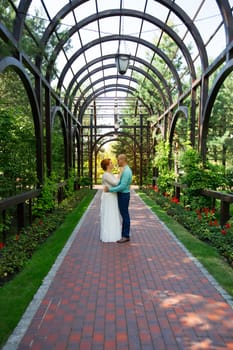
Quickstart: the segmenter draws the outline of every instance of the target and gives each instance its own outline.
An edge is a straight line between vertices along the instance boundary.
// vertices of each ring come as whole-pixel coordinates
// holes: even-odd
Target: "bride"
[[[121,220],[118,205],[117,193],[105,192],[103,191],[101,199],[100,216],[100,240],[104,242],[115,242],[121,238]],[[110,187],[115,186],[119,183],[119,178],[115,177],[112,172],[113,166],[111,159],[105,159],[101,161],[101,168],[105,171],[102,177],[102,185]]]

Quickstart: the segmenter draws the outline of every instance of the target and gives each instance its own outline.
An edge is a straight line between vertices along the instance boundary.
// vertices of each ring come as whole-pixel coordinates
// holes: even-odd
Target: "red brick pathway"
[[[192,259],[182,248],[164,226],[141,201],[136,195],[132,192],[130,206],[132,240],[125,244],[110,243],[100,243],[99,238],[99,207],[100,191],[99,191],[85,217],[69,250],[64,259],[17,349],[22,350],[30,349],[35,350],[89,350],[149,350],[153,349],[160,350],[166,349],[173,350],[188,349],[192,350],[233,349],[233,310]]]

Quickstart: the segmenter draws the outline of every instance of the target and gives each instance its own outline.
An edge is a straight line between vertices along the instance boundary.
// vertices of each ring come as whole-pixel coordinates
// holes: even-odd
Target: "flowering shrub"
[[[171,200],[172,203],[179,203],[179,199],[176,197],[172,197]]]
[[[168,197],[160,194],[160,192],[149,189],[144,189],[144,192],[166,211],[168,215],[172,216],[174,219],[182,225],[193,235],[215,247],[218,251],[229,263],[233,268],[233,232],[232,223],[230,221],[225,224],[222,228],[217,218],[217,214],[215,209],[211,209],[206,207],[201,209],[193,210],[192,211],[190,207],[186,207],[180,204],[176,197]]]
[[[63,222],[65,217],[72,208],[85,196],[88,189],[82,189],[74,194],[75,195],[68,200],[59,205],[54,211],[50,212],[45,216],[43,212],[43,218],[36,218],[30,227],[22,229],[20,232],[13,236],[8,237],[5,243],[0,242],[0,285],[4,283],[11,278],[24,267],[25,264],[32,256],[37,247],[46,240],[48,236],[52,234],[56,229]]]
[[[61,224],[64,218],[65,212],[61,210],[57,210],[45,217],[43,223],[40,222],[40,219],[35,219],[32,225],[24,229],[18,234],[13,237],[9,237],[0,252],[0,284],[12,277],[16,273],[21,270],[24,265],[28,259],[30,259],[33,253],[40,244],[45,241],[48,236]]]

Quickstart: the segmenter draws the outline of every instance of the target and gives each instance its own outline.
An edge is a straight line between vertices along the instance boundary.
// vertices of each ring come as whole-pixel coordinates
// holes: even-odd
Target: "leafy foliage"
[[[224,169],[220,166],[212,164],[208,162],[204,165],[198,152],[190,146],[189,146],[183,154],[181,160],[181,166],[184,172],[180,179],[181,183],[187,185],[187,187],[184,191],[184,201],[193,208],[201,208],[210,205],[210,199],[201,197],[199,192],[203,189],[208,189],[215,190],[221,187],[224,187],[226,183],[226,180],[224,176]]]
[[[5,73],[0,75],[0,198],[5,198],[20,192],[23,190],[27,190],[35,187],[37,181],[36,176],[36,163],[35,136],[32,115],[27,95],[22,85],[22,82],[12,70],[7,70]]]
[[[65,179],[65,156],[64,141],[64,137],[62,129],[62,125],[61,118],[57,117],[56,117],[54,121],[52,133],[52,170],[55,177],[55,173],[57,182]]]
[[[52,211],[55,207],[56,203],[56,199],[55,195],[57,191],[57,184],[55,180],[55,175],[52,174],[51,178],[47,177],[46,176],[44,183],[42,187],[40,196],[36,199],[35,204],[33,208],[33,215],[37,217],[44,217],[47,212]]]
[[[170,170],[169,165],[169,156],[170,148],[169,143],[163,140],[162,140],[156,145],[155,150],[156,155],[154,159],[154,165],[158,170],[159,176],[157,180],[157,184],[162,192],[168,192],[172,190],[172,183],[175,179],[175,176],[174,171]]]

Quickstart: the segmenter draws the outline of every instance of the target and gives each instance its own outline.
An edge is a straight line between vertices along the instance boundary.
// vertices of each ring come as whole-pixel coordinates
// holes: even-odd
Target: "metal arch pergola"
[[[192,104],[188,113],[191,121],[191,143],[198,143],[201,154],[205,158],[209,118],[213,104],[220,86],[232,70],[233,40],[233,21],[230,0],[217,0],[213,2],[221,20],[204,44],[204,34],[199,30],[195,21],[202,9],[207,4],[207,0],[194,0],[195,8],[192,13],[182,0],[141,0],[132,5],[128,0],[111,1],[89,0],[62,0],[59,7],[51,1],[40,0],[39,2],[47,23],[39,40],[34,37],[27,23],[32,10],[34,0],[20,0],[18,6],[11,0],[5,0],[15,15],[11,28],[7,26],[3,18],[0,22],[0,40],[11,48],[12,57],[5,57],[2,53],[0,63],[0,73],[10,66],[19,75],[26,90],[32,107],[34,120],[37,151],[37,177],[42,182],[46,172],[43,166],[45,158],[48,175],[51,171],[51,135],[56,112],[62,117],[66,160],[66,175],[74,165],[73,130],[77,130],[78,173],[83,172],[84,144],[88,139],[87,151],[93,153],[98,139],[116,133],[121,137],[122,133],[115,129],[114,124],[99,125],[100,113],[96,108],[96,103],[105,101],[101,97],[107,97],[112,109],[114,119],[114,106],[119,105],[123,97],[136,107],[132,117],[139,122],[127,126],[133,130],[132,136],[139,132],[140,166],[140,179],[142,179],[143,147],[141,142],[143,138],[142,130],[163,129],[163,136],[172,143],[172,136],[181,111],[186,110],[185,101],[188,95]],[[185,74],[189,79],[188,90],[173,62],[161,45],[162,35],[167,35],[177,48],[186,66]],[[115,52],[107,52],[106,47],[119,48],[122,41],[131,46],[130,64],[124,76],[119,75],[115,67]],[[134,73],[140,74],[143,82],[149,82],[160,97],[164,110],[147,104],[136,94],[142,83]],[[224,37],[226,44],[209,67],[209,59],[207,50],[209,42],[218,34],[220,28],[224,28]],[[40,50],[34,57],[21,50],[21,42],[26,32]],[[163,61],[174,81],[173,86],[169,86],[162,74],[152,63],[155,56]],[[144,26],[160,33],[154,41],[144,33]],[[45,53],[51,38],[56,38],[56,44],[50,57]],[[221,67],[213,87],[209,92],[209,77]],[[72,23],[66,26],[66,34],[62,37],[60,33],[60,26],[67,19]],[[176,32],[169,20],[174,21],[174,25],[182,25],[184,29],[183,36]],[[196,51],[195,56],[190,52],[186,39],[188,34]],[[150,51],[152,57],[149,61],[141,55],[142,49]],[[66,44],[71,41],[75,48],[70,55],[66,50]],[[156,114],[157,120],[149,126],[146,118]],[[44,155],[43,146],[43,128],[46,128],[46,150]],[[136,34],[132,33],[130,23],[139,25]],[[94,36],[88,41],[83,34],[84,29],[86,34],[92,31]],[[196,141],[194,134],[195,122],[200,130]],[[201,72],[198,76],[196,64],[199,58]],[[86,157],[91,160],[88,167],[92,169],[92,154]],[[59,68],[55,78],[53,74],[55,66]],[[110,25],[107,31],[102,30],[106,27],[107,20]],[[64,62],[60,63],[58,59],[63,54]],[[195,95],[198,88],[200,92],[199,100]],[[115,27],[111,23],[118,23]],[[30,71],[30,78],[26,72]],[[144,108],[143,113],[138,110]]]

